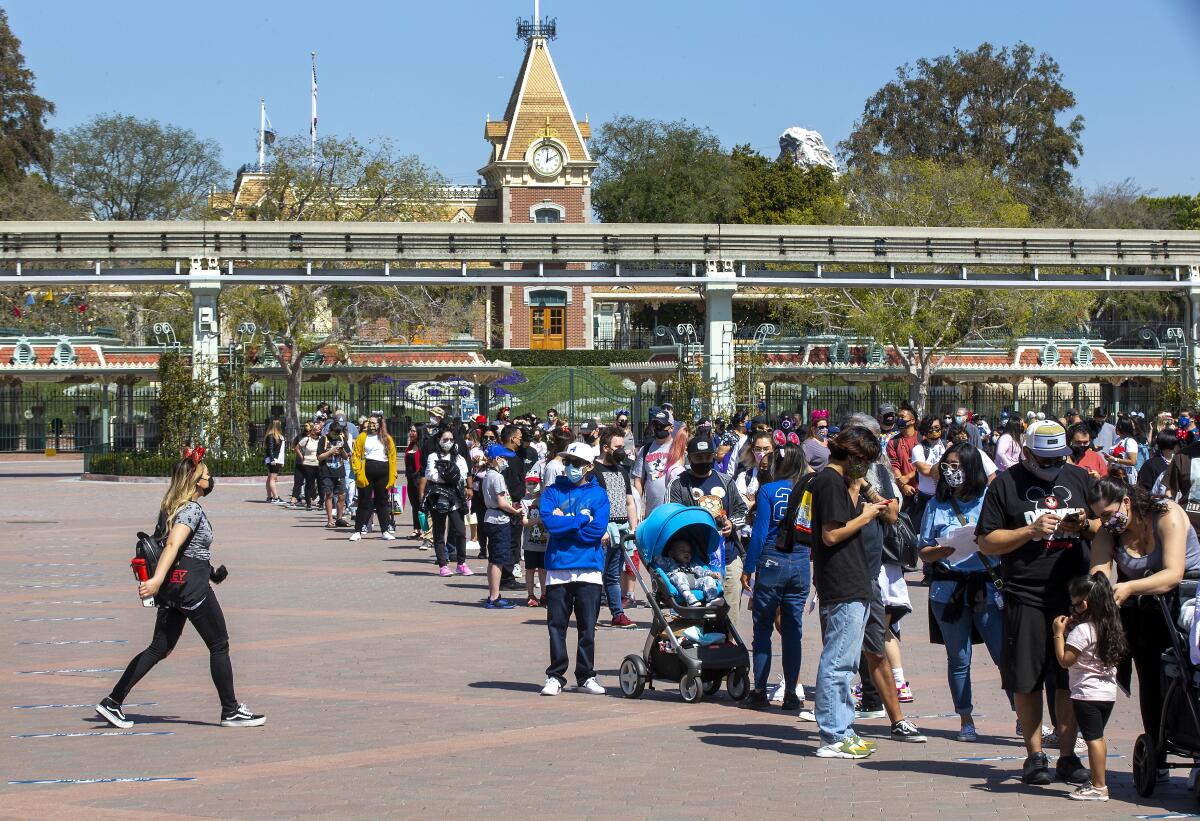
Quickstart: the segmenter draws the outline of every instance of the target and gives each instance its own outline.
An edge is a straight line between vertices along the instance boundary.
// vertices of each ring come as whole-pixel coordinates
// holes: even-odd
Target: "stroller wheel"
[[[742,701],[748,697],[750,690],[750,681],[747,672],[744,668],[735,668],[728,673],[727,680],[727,691],[731,699],[738,702]]]
[[[1135,789],[1140,796],[1147,797],[1152,795],[1156,786],[1158,759],[1153,738],[1147,734],[1140,734],[1136,740],[1133,754],[1132,765]]]
[[[694,703],[698,702],[702,699],[704,692],[703,684],[701,680],[698,676],[689,673],[683,676],[679,684],[679,688],[681,696],[686,703]]]
[[[639,698],[644,691],[648,678],[648,667],[640,656],[630,654],[623,659],[619,672],[619,682],[622,693],[626,698]]]

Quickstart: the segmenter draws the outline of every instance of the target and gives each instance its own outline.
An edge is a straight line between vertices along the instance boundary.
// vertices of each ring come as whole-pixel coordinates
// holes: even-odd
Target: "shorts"
[[[535,569],[545,569],[545,550],[533,550],[529,548],[524,548],[524,561],[526,570]]]
[[[281,473],[283,465],[277,464],[272,463],[267,465],[268,473],[271,474],[277,474]]]
[[[864,629],[864,636],[862,646],[862,652],[878,656],[884,654],[887,625],[886,610],[884,604],[879,596],[879,590],[876,585],[876,596],[868,602],[867,617]]]
[[[346,491],[344,476],[340,475],[333,476],[329,475],[322,475],[320,478],[320,485],[322,493],[336,495],[343,495]]]
[[[1055,655],[1052,637],[1052,620],[1061,613],[1046,611],[1020,602],[1008,595],[1003,613],[1003,645],[1000,669],[1003,689],[1026,695],[1042,690],[1046,678],[1050,676],[1058,688],[1065,691],[1069,688],[1068,672],[1060,666]]]
[[[503,567],[511,565],[511,527],[509,523],[493,523],[484,521],[483,525],[488,541],[488,564],[498,565]]]
[[[1115,703],[1111,701],[1087,701],[1071,698],[1072,704],[1080,735],[1086,741],[1095,741],[1103,738],[1106,725]]]

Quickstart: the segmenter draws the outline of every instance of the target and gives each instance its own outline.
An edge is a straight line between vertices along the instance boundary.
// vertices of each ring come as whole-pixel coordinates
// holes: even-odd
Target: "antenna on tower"
[[[532,20],[518,18],[516,38],[521,40],[544,39],[556,39],[556,18],[541,18],[540,13],[540,0],[534,0],[534,12]]]

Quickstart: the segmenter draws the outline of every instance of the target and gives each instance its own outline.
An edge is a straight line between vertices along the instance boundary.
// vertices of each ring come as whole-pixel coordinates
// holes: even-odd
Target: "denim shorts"
[[[483,525],[488,541],[488,558],[489,564],[507,566],[511,565],[511,525],[507,523],[493,523],[484,521]]]

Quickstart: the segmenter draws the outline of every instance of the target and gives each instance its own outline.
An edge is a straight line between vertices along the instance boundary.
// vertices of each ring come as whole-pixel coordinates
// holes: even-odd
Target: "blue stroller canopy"
[[[682,505],[677,503],[666,503],[656,508],[637,528],[636,539],[638,549],[643,559],[650,564],[656,564],[671,540],[678,535],[683,535],[704,551],[706,564],[711,565],[716,560],[720,542],[720,536],[712,515],[700,507]]]

